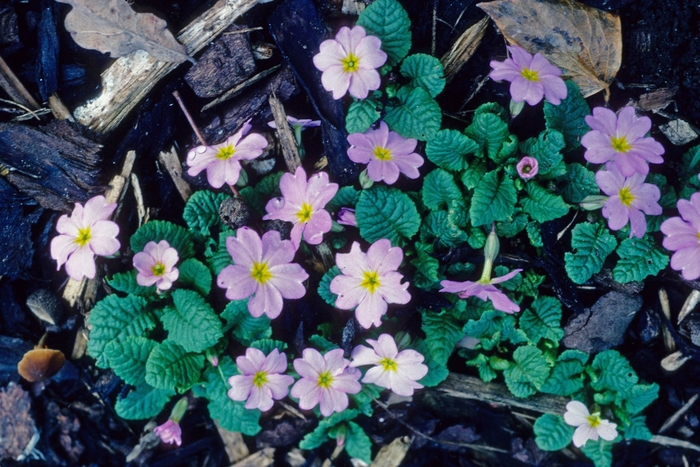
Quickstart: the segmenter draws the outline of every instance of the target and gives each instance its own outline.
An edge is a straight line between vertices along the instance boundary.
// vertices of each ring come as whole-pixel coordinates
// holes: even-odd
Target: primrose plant
[[[641,382],[627,360],[616,349],[593,354],[563,347],[562,319],[572,313],[542,285],[547,281],[585,284],[605,269],[619,283],[645,280],[669,266],[668,250],[675,252],[669,264],[687,280],[700,278],[700,181],[697,177],[700,146],[682,158],[684,188],[678,193],[648,165],[663,163],[663,146],[648,135],[652,122],[629,107],[615,111],[600,107],[591,110],[576,85],[539,54],[532,55],[516,45],[507,48],[511,58],[491,62],[493,81],[509,81],[510,104],[488,102],[475,109],[467,128],[444,127],[438,97],[446,85],[440,60],[425,54],[409,54],[411,39],[409,16],[396,0],[377,0],[363,11],[354,27],[341,27],[335,38],[322,42],[313,61],[325,90],[347,101],[348,159],[365,166],[357,183],[339,187],[327,172],[310,173],[311,160],[291,173],[277,171],[246,184],[241,164],[260,155],[268,144],[249,122],[220,145],[195,147],[187,155],[190,176],[205,172],[213,190],[198,190],[186,203],[182,222],[151,220],[132,234],[133,268],[106,279],[111,292],[91,310],[89,352],[99,368],[111,368],[132,389],[115,403],[117,414],[128,419],[156,418],[178,392],[207,400],[210,414],[224,428],[253,436],[260,431],[259,417],[285,398],[322,419],[299,445],[311,450],[332,439],[350,455],[370,463],[373,445],[361,426],[384,389],[406,397],[447,379],[449,358],[460,358],[486,382],[501,380],[516,398],[545,393],[565,397],[560,411],[541,416],[534,425],[535,439],[542,450],[559,450],[572,443],[599,466],[611,465],[614,442],[651,438],[642,411],[657,398],[659,385]],[[116,223],[107,220],[114,208],[98,196],[59,220],[50,252],[72,277],[95,277],[94,256],[112,256],[119,248]],[[511,132],[511,123],[527,104],[543,114],[539,134],[524,138]],[[180,423],[187,405],[179,401],[157,432],[166,442],[180,442]],[[231,197],[224,185],[250,210],[250,220],[224,223],[218,209]],[[275,322],[305,322],[294,314],[302,301],[317,312],[313,327],[284,332]],[[316,123],[290,118],[301,147],[301,129]],[[568,247],[563,256],[552,248],[555,241]],[[677,207],[680,218],[662,214]]]

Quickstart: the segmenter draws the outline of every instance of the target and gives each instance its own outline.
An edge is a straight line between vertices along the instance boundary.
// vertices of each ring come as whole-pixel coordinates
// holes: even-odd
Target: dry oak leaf
[[[65,26],[79,46],[88,49],[93,49],[106,53],[110,53],[112,57],[121,57],[137,50],[144,50],[158,60],[179,63],[189,59],[184,46],[178,42],[168,29],[165,21],[150,13],[136,13],[125,0],[55,0],[62,3],[67,3],[73,7],[66,17]]]
[[[477,5],[489,15],[510,43],[519,45],[531,54],[540,53],[578,85],[583,95],[587,97],[603,90],[609,93],[608,87],[614,78],[621,64],[622,44],[620,18],[616,15],[589,7],[572,0],[498,0]]]

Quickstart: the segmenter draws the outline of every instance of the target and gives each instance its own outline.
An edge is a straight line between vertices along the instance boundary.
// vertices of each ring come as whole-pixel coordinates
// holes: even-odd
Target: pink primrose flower
[[[162,442],[169,444],[173,444],[174,443],[180,446],[182,442],[181,437],[182,433],[180,425],[176,422],[169,418],[166,422],[161,425],[156,427],[153,431],[157,436],[161,438]]]
[[[351,367],[374,365],[374,367],[368,370],[361,382],[372,383],[388,389],[401,396],[412,396],[415,389],[419,389],[424,386],[416,382],[427,374],[429,368],[423,364],[424,356],[417,351],[408,349],[399,352],[394,339],[391,335],[385,333],[380,335],[377,340],[366,339],[373,349],[360,345],[353,350]]]
[[[317,127],[321,124],[320,120],[302,119],[297,119],[291,116],[287,116],[286,118],[292,129],[299,128],[306,128]],[[267,123],[270,128],[277,129],[276,124],[274,120]]]
[[[495,309],[508,313],[512,313],[520,311],[520,307],[516,304],[506,295],[495,287],[493,284],[504,282],[510,279],[523,270],[518,268],[503,276],[494,278],[487,281],[481,281],[474,282],[470,281],[460,282],[445,280],[440,282],[443,288],[439,292],[457,293],[460,298],[466,298],[471,296],[475,296],[484,301],[492,300],[491,301]]]
[[[573,436],[573,446],[580,447],[584,446],[588,440],[598,441],[599,437],[605,440],[610,441],[614,440],[617,436],[616,424],[600,418],[600,413],[591,414],[586,406],[582,403],[578,401],[571,401],[566,405],[567,411],[564,415],[565,422],[569,425],[577,427]]]
[[[518,174],[521,178],[526,180],[532,178],[537,175],[539,166],[537,159],[529,156],[525,156],[517,163],[516,167]]]
[[[631,177],[635,172],[645,176],[649,171],[648,163],[663,163],[664,147],[652,138],[643,136],[651,129],[651,120],[647,117],[636,117],[634,107],[629,106],[622,109],[617,116],[612,110],[601,107],[594,108],[591,115],[585,117],[585,121],[592,130],[585,134],[581,139],[581,143],[586,149],[584,155],[585,159],[592,163],[601,164],[605,163],[608,169],[612,165],[616,165],[624,177]]]
[[[256,232],[247,227],[240,227],[235,236],[228,237],[226,243],[227,249],[235,264],[227,266],[218,275],[217,284],[226,290],[226,297],[231,300],[240,300],[253,296],[248,302],[248,309],[252,316],[258,317],[264,314],[273,319],[280,315],[283,305],[283,299],[297,299],[303,297],[306,291],[302,284],[309,276],[299,264],[291,263],[297,250],[290,240],[282,240],[278,231],[268,231],[260,238]]]
[[[296,371],[302,377],[294,385],[291,390],[291,395],[299,400],[299,407],[304,410],[309,410],[319,404],[322,415],[329,416],[334,412],[341,412],[347,408],[349,403],[347,394],[357,394],[361,389],[361,385],[358,381],[361,376],[361,372],[354,368],[348,368],[349,360],[343,358],[343,349],[333,349],[322,356],[316,349],[308,348],[303,351],[303,358],[294,360],[293,364]]]
[[[357,227],[356,217],[354,209],[343,207],[341,207],[338,213],[338,223],[342,225],[352,226],[353,227]]]
[[[399,283],[404,276],[396,271],[403,260],[403,250],[399,247],[392,247],[390,241],[386,239],[380,239],[372,244],[366,253],[362,252],[358,242],[353,242],[350,253],[344,254],[336,253],[336,262],[342,274],[333,278],[330,285],[331,292],[338,295],[335,306],[346,311],[356,307],[355,314],[359,324],[368,330],[372,325],[381,326],[381,317],[387,312],[387,303],[407,304],[412,297],[407,290],[409,283]]]
[[[273,400],[280,400],[287,396],[290,385],[294,382],[294,378],[288,375],[281,374],[287,370],[287,358],[285,353],[280,353],[276,348],[267,356],[260,350],[253,348],[247,348],[245,356],[238,356],[235,363],[243,374],[230,377],[228,381],[232,388],[228,392],[228,397],[235,401],[246,401],[245,408],[250,409],[258,409],[262,411],[270,410],[274,404]]]
[[[661,230],[666,236],[663,241],[663,246],[667,249],[674,252],[670,264],[673,269],[681,272],[684,279],[689,280],[694,280],[700,277],[700,193],[694,193],[689,200],[679,199],[677,205],[681,217],[671,217],[662,223]]]
[[[159,291],[170,289],[174,281],[178,279],[179,275],[179,271],[175,266],[179,259],[176,249],[171,247],[166,240],[162,240],[158,243],[151,241],[146,244],[143,251],[134,255],[133,260],[133,266],[139,271],[136,278],[139,285],[147,287],[155,284]]]
[[[532,106],[537,104],[544,98],[553,105],[559,105],[562,99],[566,98],[567,94],[566,85],[561,77],[561,70],[550,64],[548,60],[538,53],[533,56],[519,46],[507,46],[512,57],[502,62],[491,61],[490,65],[493,69],[489,76],[496,81],[505,80],[511,82],[510,93],[514,102],[521,102],[525,101]]]
[[[343,26],[338,32],[335,39],[326,40],[321,43],[319,53],[312,58],[316,68],[323,72],[321,79],[324,89],[333,93],[333,99],[340,99],[349,91],[352,96],[358,99],[365,99],[371,91],[378,89],[381,83],[380,75],[376,69],[384,65],[387,59],[387,54],[381,50],[381,40],[374,36],[367,36],[364,27],[356,26],[351,29]]]
[[[117,252],[120,247],[120,243],[116,238],[119,232],[119,227],[115,222],[108,220],[110,216],[117,207],[116,203],[107,204],[105,197],[100,195],[92,198],[86,202],[84,207],[77,202],[70,216],[62,215],[57,221],[56,229],[60,235],[53,238],[50,245],[51,257],[58,262],[57,271],[64,263],[66,267],[66,272],[73,280],[81,280],[84,276],[90,279],[95,278],[96,270],[94,256],[108,256]]]
[[[247,121],[238,132],[231,136],[223,143],[211,146],[198,146],[189,151],[187,157],[188,172],[189,176],[195,176],[206,169],[209,184],[215,188],[221,188],[224,184],[235,185],[239,178],[241,167],[240,160],[248,160],[257,158],[268,145],[267,140],[262,135],[253,133],[246,135],[252,127]]]
[[[619,230],[630,222],[630,237],[634,236],[640,238],[646,233],[647,225],[644,214],[651,215],[658,215],[662,213],[662,208],[657,202],[660,198],[660,189],[653,184],[643,183],[645,176],[637,172],[630,177],[626,178],[620,173],[617,166],[612,165],[608,171],[601,170],[596,173],[596,181],[601,190],[609,197],[603,207],[602,214],[608,221],[609,228],[613,230]]]
[[[334,197],[338,190],[338,184],[329,182],[328,174],[322,172],[312,175],[308,181],[304,168],[298,167],[294,175],[285,172],[280,181],[280,189],[283,197],[270,200],[266,206],[267,213],[263,218],[264,220],[277,219],[294,223],[291,233],[291,239],[295,247],[298,248],[303,234],[304,240],[308,243],[314,245],[320,244],[323,238],[323,234],[331,230],[332,220],[329,213],[323,208]]]

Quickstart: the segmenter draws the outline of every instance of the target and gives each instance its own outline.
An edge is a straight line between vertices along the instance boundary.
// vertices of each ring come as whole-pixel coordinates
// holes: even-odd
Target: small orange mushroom
[[[36,348],[25,353],[22,359],[18,364],[18,373],[25,379],[30,382],[39,382],[47,380],[59,372],[65,362],[65,356],[61,351],[57,350],[42,348]]]

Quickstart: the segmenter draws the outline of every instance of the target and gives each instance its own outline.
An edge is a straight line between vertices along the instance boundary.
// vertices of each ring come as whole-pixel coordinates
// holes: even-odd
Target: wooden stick
[[[0,56],[0,87],[6,91],[13,100],[33,110],[38,110],[40,106],[9,67],[5,61]]]
[[[273,93],[269,98],[269,102],[274,118],[282,149],[284,160],[290,173],[294,174],[297,168],[302,165],[295,139],[287,121],[286,113],[282,104]]]

